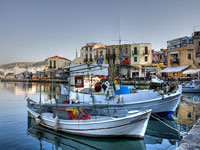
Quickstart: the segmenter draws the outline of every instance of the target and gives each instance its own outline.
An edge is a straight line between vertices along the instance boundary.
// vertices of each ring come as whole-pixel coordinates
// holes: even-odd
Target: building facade
[[[48,64],[48,70],[52,71],[53,70],[63,69],[64,68],[69,67],[71,61],[63,57],[59,56],[54,56],[52,57],[46,59],[46,60]]]
[[[170,67],[174,67],[183,66],[183,69],[177,73],[175,69],[173,73],[173,71],[168,73],[169,78],[170,77],[179,76],[177,77],[186,76],[182,74],[185,69],[195,69],[197,68],[195,64],[194,53],[194,46],[193,44],[189,44],[185,47],[177,48],[173,49],[169,49],[167,52],[167,66]]]
[[[130,77],[131,67],[130,63],[131,53],[131,45],[129,44],[125,44],[121,45],[112,45],[106,46],[106,58],[105,63],[110,65],[110,72],[109,72],[111,76],[116,76],[121,77],[128,78]]]
[[[80,57],[84,58],[83,59],[83,62],[79,62],[82,64],[96,64],[95,57],[95,49],[100,48],[100,47],[103,48],[106,46],[102,43],[87,43],[86,46],[82,47],[81,50]]]
[[[131,46],[131,64],[133,67],[131,75],[131,77],[147,77],[149,73],[150,72],[156,68],[151,65],[152,61],[152,47],[151,43],[133,43]]]

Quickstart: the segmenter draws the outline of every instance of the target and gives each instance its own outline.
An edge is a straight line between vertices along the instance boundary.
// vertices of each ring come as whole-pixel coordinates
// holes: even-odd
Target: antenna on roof
[[[120,15],[119,17],[119,40],[115,40],[113,41],[118,41],[120,46],[121,44],[121,42],[124,41],[129,41],[127,40],[121,40],[121,33],[120,20]]]
[[[119,45],[121,45],[121,40],[120,27],[120,15],[119,17]]]

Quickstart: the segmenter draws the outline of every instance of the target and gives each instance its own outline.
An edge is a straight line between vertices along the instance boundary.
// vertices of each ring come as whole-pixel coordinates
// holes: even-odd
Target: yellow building
[[[125,44],[121,45],[112,45],[106,46],[106,58],[105,63],[110,65],[110,72],[109,72],[111,76],[126,77],[130,77],[131,68],[130,64],[131,50],[131,45],[129,44]]]
[[[189,44],[185,47],[183,47],[172,49],[167,50],[167,66],[171,68],[171,71],[168,72],[168,76],[171,77],[178,76],[176,77],[186,76],[186,74],[183,74],[183,70],[184,71],[187,69],[195,69],[197,68],[195,64],[194,46],[193,44]],[[179,69],[180,67],[180,71]]]
[[[132,70],[132,74],[131,74],[133,77],[137,76],[142,77],[146,77],[147,75],[148,70],[150,70],[154,68],[154,67],[151,66],[152,60],[152,47],[151,43],[133,43],[131,46],[131,65],[135,68]]]
[[[112,45],[106,46],[106,64],[120,64],[121,61],[125,59],[129,59],[130,60],[131,49],[131,45],[129,44],[125,44],[121,45]]]
[[[68,67],[69,67],[70,62],[71,61],[63,57],[59,56],[54,56],[52,57],[46,59],[46,60],[48,64],[48,70],[53,70],[62,69]]]

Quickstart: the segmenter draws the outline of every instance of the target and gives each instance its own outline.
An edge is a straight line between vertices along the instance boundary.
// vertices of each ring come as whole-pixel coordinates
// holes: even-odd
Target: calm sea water
[[[72,150],[76,149],[88,150],[93,149],[122,150],[127,150],[131,149],[138,150],[174,150],[178,145],[181,139],[181,136],[185,134],[192,126],[194,122],[198,117],[199,111],[199,95],[189,94],[183,95],[181,103],[177,111],[173,117],[167,118],[162,119],[162,122],[158,121],[155,119],[151,118],[149,122],[147,130],[144,139],[137,140],[135,139],[104,139],[88,138],[60,133],[50,130],[34,124],[33,120],[28,117],[26,109],[26,98],[30,98],[38,101],[40,94],[40,85],[36,83],[7,83],[3,82],[5,83],[0,83],[0,150],[57,150]],[[49,84],[42,84],[41,88],[42,94],[42,100],[46,101],[52,97],[61,98],[60,93],[60,89],[58,84],[53,86],[53,87]],[[173,128],[169,128],[166,124],[172,127]],[[175,131],[179,130],[180,132]]]

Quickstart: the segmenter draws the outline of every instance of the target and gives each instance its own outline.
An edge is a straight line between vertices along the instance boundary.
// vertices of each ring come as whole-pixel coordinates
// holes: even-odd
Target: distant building
[[[151,43],[135,43],[131,45],[131,65],[133,66],[132,73],[132,77],[145,77],[149,76],[150,72],[152,72],[156,71],[156,67],[151,65],[152,61],[152,47]]]
[[[94,63],[99,64],[97,63],[106,64],[106,50],[105,46],[100,47],[96,48],[94,50]]]
[[[160,71],[164,69],[165,67],[166,69],[167,63],[167,49],[161,49],[160,51],[156,51],[152,50],[152,66],[156,66],[157,68],[157,70],[155,74],[158,75],[162,76],[166,76],[166,75],[165,73],[161,74]]]
[[[83,58],[83,62],[79,62],[82,64],[96,64],[95,57],[94,59],[95,53],[95,49],[102,47],[104,47],[106,46],[102,43],[87,43],[86,46],[82,47],[81,50],[80,57]]]
[[[199,44],[200,38],[200,33],[198,32],[194,32],[194,36],[192,37],[187,37],[187,36],[179,38],[173,40],[167,41],[168,48],[167,53],[167,68],[164,69],[160,72],[167,73],[169,77],[176,78],[174,77],[179,77],[192,76],[189,74],[183,74],[184,71],[190,69],[196,69],[200,67],[200,58],[198,58],[200,43]]]
[[[186,37],[183,37],[175,39],[168,41],[167,42],[167,49],[169,50],[173,49],[186,47],[188,45],[192,44],[193,46],[194,42],[193,37],[189,37],[185,36]]]
[[[113,76],[118,76],[125,77],[129,78],[130,77],[131,67],[130,63],[131,53],[131,45],[129,44],[124,44],[120,45],[112,45],[106,46],[106,58],[105,63],[110,65],[110,71],[109,73]]]
[[[69,67],[69,65],[71,61],[63,57],[59,56],[55,56],[51,57],[46,59],[46,60],[48,64],[48,70],[56,70],[64,68]]]

